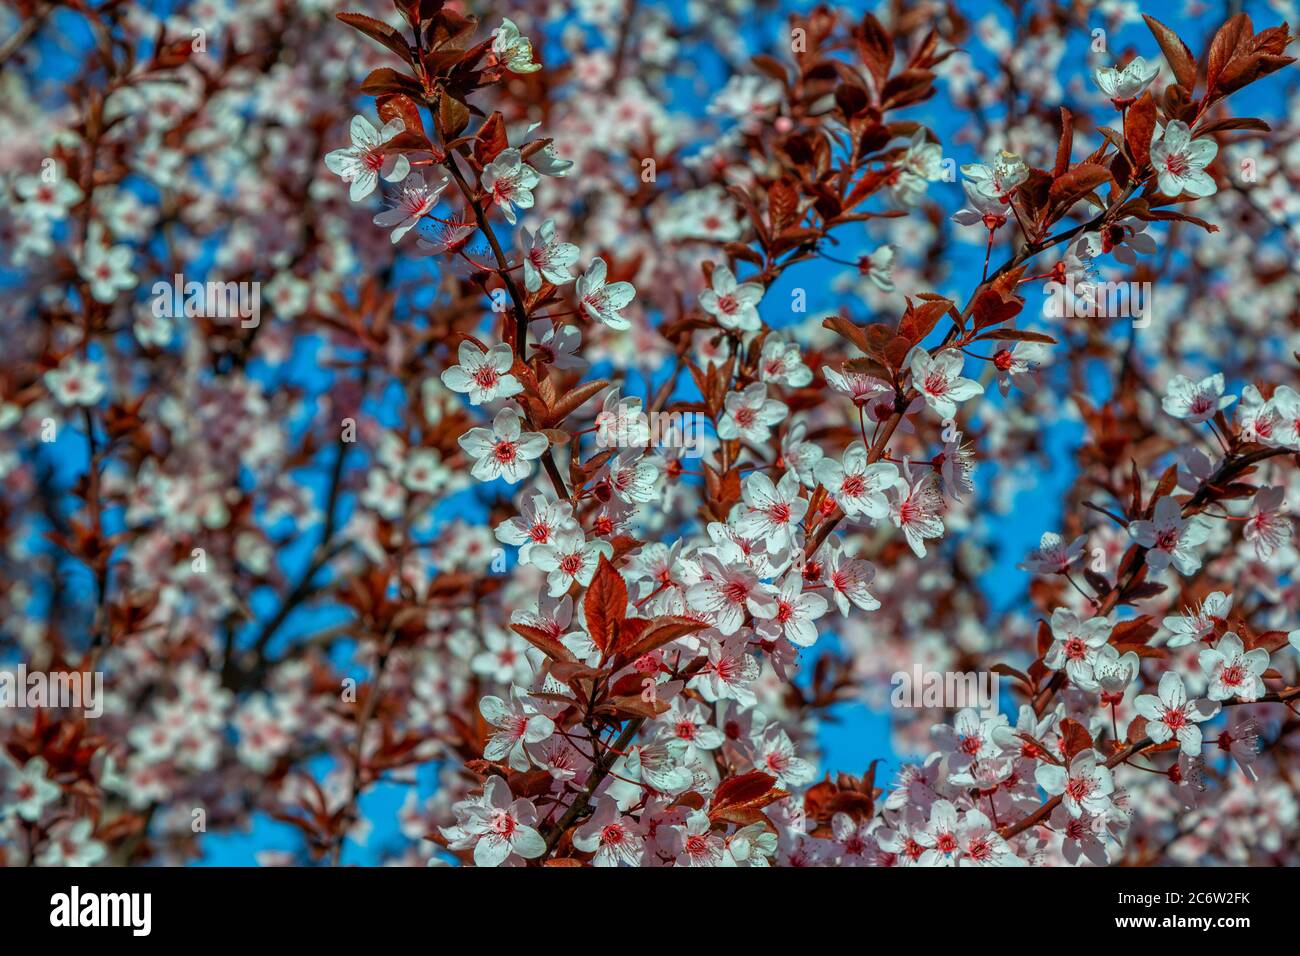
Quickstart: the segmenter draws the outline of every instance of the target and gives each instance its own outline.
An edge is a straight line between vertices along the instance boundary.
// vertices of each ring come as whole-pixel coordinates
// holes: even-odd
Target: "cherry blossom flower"
[[[1255,385],[1247,385],[1243,389],[1240,403],[1237,407],[1237,418],[1243,435],[1247,440],[1267,444],[1274,444],[1281,422],[1281,416],[1273,400],[1265,400]]]
[[[435,256],[458,253],[463,249],[477,230],[477,225],[471,221],[461,221],[452,219],[438,224],[432,229],[433,237],[418,236],[412,254],[419,257]]]
[[[663,717],[670,734],[667,744],[669,751],[685,765],[690,765],[700,759],[701,753],[715,750],[725,742],[725,736],[721,730],[711,724],[709,714],[705,707],[697,701],[678,696],[672,700],[669,713]]]
[[[91,296],[98,302],[109,303],[115,301],[121,292],[134,288],[139,280],[131,268],[134,255],[132,249],[126,245],[109,246],[104,243],[104,231],[101,225],[97,222],[92,224],[81,250],[77,263],[78,272],[89,286]]]
[[[1006,719],[1000,716],[990,719],[982,719],[973,708],[964,708],[956,714],[953,725],[939,724],[932,728],[931,735],[940,752],[946,756],[950,770],[964,770],[976,762],[985,762],[999,754],[998,728],[1006,725]]]
[[[854,441],[846,450],[840,463],[828,458],[817,462],[815,473],[818,481],[826,488],[827,492],[849,518],[864,516],[873,520],[881,520],[891,513],[886,492],[894,487],[900,478],[897,466],[889,462],[868,463],[868,453],[862,441]]]
[[[553,143],[548,143],[530,155],[530,164],[542,175],[558,178],[566,177],[575,165],[574,161],[562,158],[558,153]]]
[[[489,776],[485,784],[482,795],[476,799],[463,801],[453,807],[457,820],[456,826],[441,828],[450,848],[455,850],[472,849],[475,866],[494,867],[524,859],[537,858],[547,851],[546,843],[535,827],[537,813],[532,801],[524,799],[511,801],[509,786],[499,776]]]
[[[546,219],[534,235],[526,229],[520,229],[524,251],[523,261],[525,289],[531,293],[540,290],[543,280],[557,286],[564,285],[575,280],[569,268],[577,262],[580,251],[578,245],[558,240],[554,219]]]
[[[767,442],[770,436],[770,428],[786,418],[790,412],[784,403],[769,397],[767,386],[760,381],[747,386],[741,391],[728,393],[724,400],[725,411],[717,426],[718,437],[728,441],[738,439],[757,445]]]
[[[432,449],[416,448],[409,451],[402,475],[402,483],[411,491],[434,494],[447,485],[451,477],[450,471],[444,466],[438,453]]]
[[[42,756],[33,756],[21,768],[9,763],[10,770],[5,786],[5,800],[6,810],[31,823],[38,821],[46,807],[59,798],[62,791],[59,785],[48,778],[48,763]]]
[[[1120,219],[1105,226],[1097,233],[1085,233],[1075,246],[1075,254],[1087,262],[1101,255],[1113,254],[1117,261],[1132,266],[1137,265],[1137,254],[1152,255],[1159,249],[1156,240],[1145,231],[1149,223],[1133,219]]]
[[[912,467],[905,462],[904,469],[907,477],[900,476],[890,490],[890,516],[896,527],[903,530],[907,542],[917,557],[924,557],[926,553],[924,541],[943,537],[944,528],[941,516],[945,507],[936,476],[932,470]]]
[[[1259,560],[1266,561],[1279,549],[1287,546],[1291,540],[1293,533],[1291,516],[1283,512],[1285,489],[1281,487],[1268,487],[1259,491],[1252,501],[1252,510],[1243,525],[1242,533],[1245,540],[1252,544]]]
[[[968,180],[961,183],[966,199],[966,205],[951,217],[952,221],[964,226],[982,224],[992,233],[1007,222],[1010,206],[999,196],[990,194],[982,190],[977,183]]]
[[[932,357],[926,350],[918,346],[912,352],[908,362],[914,384],[928,405],[944,420],[955,417],[957,403],[961,402],[983,393],[984,389],[978,382],[961,376],[965,358],[959,351],[951,349],[943,351]]]
[[[1276,444],[1296,450],[1300,450],[1300,393],[1288,386],[1282,385],[1275,390],[1271,400],[1279,420],[1275,438]]]
[[[36,865],[46,867],[79,867],[92,866],[104,860],[107,855],[107,849],[103,842],[93,838],[94,826],[89,818],[76,820],[60,820],[51,826],[46,839],[35,859]]]
[[[23,202],[22,208],[24,213],[31,216],[53,220],[60,220],[66,218],[70,210],[84,199],[84,192],[67,174],[60,164],[49,167],[50,177],[46,177],[44,169],[42,174],[32,174],[18,177],[14,182],[14,190]]]
[[[491,481],[499,477],[513,484],[527,477],[532,471],[532,462],[546,452],[548,445],[546,437],[540,433],[522,432],[520,416],[513,408],[507,407],[500,410],[493,419],[492,428],[473,428],[458,439],[459,446],[476,462],[470,471],[479,481]]]
[[[1172,615],[1164,618],[1162,624],[1172,635],[1167,642],[1168,647],[1176,648],[1203,640],[1215,630],[1216,626],[1226,623],[1233,604],[1232,595],[1217,591],[1209,593],[1200,604],[1193,609],[1185,609],[1184,615]]]
[[[1062,536],[1053,532],[1046,532],[1041,536],[1039,546],[1033,550],[1018,567],[1036,574],[1062,574],[1081,559],[1087,539],[1087,535],[1080,535],[1067,544]]]
[[[1097,687],[1094,671],[1094,667],[1099,649],[1108,642],[1114,624],[1106,617],[1096,616],[1082,621],[1074,611],[1064,608],[1056,608],[1051,617],[1050,624],[1054,640],[1044,657],[1044,664],[1054,670],[1064,670],[1071,683],[1084,690],[1096,691]]]
[[[1185,193],[1198,198],[1212,195],[1218,190],[1215,180],[1204,170],[1218,153],[1218,145],[1210,138],[1193,139],[1187,124],[1173,119],[1162,130],[1156,129],[1150,148],[1150,162],[1156,172],[1160,192],[1169,197],[1176,198]]]
[[[550,544],[558,532],[578,530],[571,504],[563,501],[551,502],[542,494],[525,495],[521,503],[519,515],[502,522],[495,527],[495,536],[502,542],[520,547],[520,563],[529,563],[531,550],[536,546]]]
[[[1213,742],[1220,748],[1228,752],[1241,770],[1244,776],[1253,783],[1260,779],[1253,765],[1260,755],[1261,749],[1258,724],[1253,718],[1237,716],[1233,719],[1230,725],[1222,730]]]
[[[939,799],[931,807],[928,825],[914,833],[915,841],[925,848],[918,861],[919,865],[928,867],[957,865],[961,850],[961,842],[958,835],[959,821],[957,807],[947,799]]]
[[[1112,644],[1104,644],[1092,662],[1094,679],[1097,683],[1103,703],[1116,704],[1121,702],[1127,689],[1140,675],[1140,659],[1136,653],[1131,651],[1121,654]]]
[[[783,385],[793,388],[801,388],[811,384],[813,376],[812,372],[803,362],[799,346],[770,336],[764,341],[759,366],[760,379],[764,382],[773,385]]]
[[[409,160],[400,152],[388,153],[383,146],[405,130],[404,122],[397,116],[378,129],[364,116],[356,115],[350,125],[351,146],[334,150],[326,155],[324,161],[327,168],[349,184],[349,199],[354,202],[362,200],[373,192],[381,176],[388,182],[397,182],[405,179],[410,171]]]
[[[1147,722],[1145,728],[1147,736],[1155,743],[1161,744],[1171,739],[1177,739],[1184,753],[1190,756],[1199,756],[1203,735],[1197,724],[1211,718],[1218,710],[1218,704],[1206,708],[1202,702],[1188,700],[1182,677],[1174,671],[1168,671],[1161,676],[1157,695],[1140,695],[1134,701],[1134,708]]]
[[[714,640],[709,646],[708,657],[705,666],[689,684],[709,703],[733,699],[742,707],[750,708],[756,705],[757,699],[753,686],[760,676],[761,668],[758,661],[745,651],[747,639],[746,631],[742,629],[730,640]]]
[[[989,818],[979,810],[969,809],[963,815],[957,829],[958,845],[957,863],[959,867],[986,867],[1027,866],[1027,862],[1016,855],[1008,844],[997,832]]]
[[[376,215],[373,220],[374,224],[383,227],[394,227],[390,235],[391,242],[395,244],[411,229],[416,226],[433,211],[442,193],[450,182],[450,175],[443,170],[438,169],[432,182],[428,184],[419,172],[411,172],[401,183],[399,193],[393,207]]]
[[[620,756],[611,769],[616,781],[607,791],[607,795],[617,801],[618,808],[625,812],[642,803],[645,795],[643,784],[662,794],[675,795],[683,792],[691,787],[694,777],[689,768],[682,766],[668,742],[657,740],[636,745],[624,756]]]
[[[61,404],[71,406],[94,406],[105,396],[106,389],[100,366],[95,362],[69,356],[57,368],[47,371],[44,376],[45,383],[56,400]]]
[[[621,315],[621,311],[632,301],[637,293],[631,283],[624,281],[606,284],[607,267],[605,261],[600,257],[593,259],[589,267],[576,281],[575,289],[579,304],[585,314],[615,330],[625,330],[631,327],[630,321]]]
[[[639,822],[634,818],[621,815],[615,802],[611,800],[603,800],[598,803],[596,812],[573,833],[573,844],[581,852],[594,854],[591,864],[597,867],[636,866],[640,864],[644,843]]]
[[[741,828],[734,832],[726,842],[727,853],[737,866],[746,867],[770,867],[778,849],[778,838],[761,823],[756,823]]]
[[[829,386],[851,397],[855,405],[864,405],[886,396],[892,412],[894,391],[892,384],[882,379],[846,368],[842,373],[829,367],[822,367],[823,374]]]
[[[765,772],[776,777],[779,786],[788,789],[794,789],[810,783],[814,776],[814,768],[812,764],[796,756],[795,748],[787,733],[775,726],[769,726],[758,743],[755,764]]]
[[[513,688],[509,705],[499,697],[488,695],[480,699],[479,708],[484,720],[498,731],[489,737],[483,755],[486,760],[499,761],[504,758],[512,769],[523,772],[532,766],[525,751],[525,744],[535,744],[544,741],[554,733],[555,726],[551,719],[537,712],[537,708],[523,699],[517,688]]]
[[[781,459],[790,473],[795,475],[804,487],[815,488],[817,481],[815,474],[816,465],[824,456],[824,452],[818,444],[806,440],[807,428],[805,422],[795,420],[787,430],[783,438],[781,449]]]
[[[548,319],[540,319],[529,323],[529,332],[534,344],[530,346],[533,356],[544,364],[563,371],[571,370],[580,372],[586,369],[589,363],[576,353],[582,342],[581,332],[575,327],[568,325],[555,328]]]
[[[1240,638],[1234,633],[1225,633],[1214,648],[1203,649],[1198,655],[1198,663],[1210,680],[1206,695],[1210,701],[1223,701],[1235,698],[1247,702],[1256,700],[1266,692],[1261,675],[1270,667],[1269,652],[1262,647],[1246,652]]]
[[[530,40],[522,36],[515,23],[508,18],[503,18],[501,26],[494,30],[491,51],[512,73],[523,74],[532,73],[542,69],[542,65],[533,62],[533,52]]]
[[[523,161],[521,151],[517,148],[507,148],[483,169],[480,179],[493,204],[500,208],[503,215],[512,226],[517,222],[515,208],[532,209],[535,200],[531,190],[538,184],[540,178],[536,170]]]
[[[1095,866],[1106,866],[1110,861],[1108,846],[1114,843],[1104,829],[1099,827],[1098,818],[1084,816],[1073,817],[1062,803],[1055,809],[1049,818],[1053,832],[1059,835],[1061,841],[1060,850],[1062,857],[1067,864],[1073,866],[1081,866],[1085,861]]]
[[[1159,74],[1159,65],[1149,63],[1141,56],[1135,56],[1122,70],[1111,67],[1100,67],[1095,70],[1093,76],[1097,85],[1105,96],[1110,99],[1116,109],[1122,109],[1132,104]]]
[[[458,393],[467,394],[472,405],[478,405],[499,399],[511,397],[523,391],[523,386],[510,371],[514,360],[513,349],[507,344],[499,344],[486,351],[472,341],[467,339],[461,342],[458,351],[458,364],[450,367],[442,373],[441,379],[447,387]]]
[[[893,246],[887,244],[881,246],[868,255],[860,256],[857,263],[858,271],[867,277],[870,282],[883,292],[890,293],[894,292],[896,287],[892,275],[896,254]]]
[[[841,615],[847,617],[852,604],[866,611],[880,609],[880,602],[870,593],[869,588],[875,577],[875,568],[870,562],[846,555],[835,545],[828,544],[824,560],[823,580],[831,590],[832,597]]]
[[[930,463],[938,467],[943,493],[946,497],[960,501],[975,491],[974,476],[976,465],[973,442],[959,444],[960,432],[956,440],[945,442],[943,451]]]
[[[1128,529],[1133,540],[1148,550],[1147,563],[1154,572],[1159,572],[1172,565],[1182,575],[1194,574],[1201,567],[1201,560],[1196,550],[1209,538],[1209,526],[1200,514],[1184,520],[1181,507],[1172,496],[1164,496],[1156,502],[1152,520],[1139,520],[1131,522]]]
[[[802,574],[796,569],[788,573],[779,586],[775,601],[771,606],[759,609],[754,615],[759,620],[757,631],[768,640],[783,636],[799,647],[810,647],[817,641],[818,633],[814,622],[829,610],[827,600],[817,593],[803,590],[804,583]]]
[[[1043,343],[1022,341],[1015,344],[1012,349],[1000,349],[993,355],[993,365],[997,373],[998,387],[1001,394],[1006,397],[1013,385],[1030,394],[1035,393],[1038,389],[1038,382],[1034,373],[1040,368],[1051,363],[1052,354],[1048,346]]]
[[[1050,795],[1062,797],[1062,803],[1071,816],[1077,818],[1086,813],[1096,816],[1106,813],[1110,809],[1111,795],[1115,790],[1111,770],[1098,761],[1098,753],[1090,748],[1078,752],[1070,762],[1068,769],[1062,766],[1051,764],[1040,764],[1035,771],[1035,780]]]
[[[775,613],[776,601],[769,586],[761,584],[756,576],[744,563],[737,546],[728,542],[716,549],[706,549],[699,554],[700,565],[705,577],[687,590],[687,600],[691,608],[710,616],[719,632],[725,636],[735,634],[743,624],[746,614],[761,615],[771,617]]]
[[[688,817],[685,824],[675,828],[676,836],[676,865],[686,867],[701,867],[734,866],[734,862],[726,852],[723,840],[711,831],[711,823],[708,815],[699,811],[693,811]]]
[[[771,539],[786,545],[793,544],[799,532],[801,523],[808,507],[808,501],[799,495],[799,481],[790,473],[784,474],[776,485],[762,472],[755,472],[742,481],[742,497],[749,511],[734,522],[736,529],[740,534],[753,539]]]
[[[928,182],[938,180],[942,175],[942,152],[939,143],[927,142],[925,129],[919,129],[914,134],[904,152],[896,162],[890,184],[891,192],[895,201],[904,208],[918,205],[925,192]]]
[[[699,300],[701,307],[716,319],[723,328],[745,331],[756,331],[762,325],[756,308],[763,296],[763,286],[753,282],[738,283],[734,274],[726,265],[718,265],[713,269],[711,287],[700,293]]]
[[[1008,203],[1014,190],[1028,179],[1029,169],[1022,158],[1017,154],[1002,150],[992,166],[980,164],[969,164],[961,166],[961,171],[975,192],[988,199],[994,199],[1002,203]]]
[[[548,592],[554,598],[567,592],[575,581],[584,586],[589,585],[602,555],[608,558],[612,556],[613,549],[609,542],[599,539],[587,540],[581,529],[566,528],[558,530],[546,544],[539,543],[531,550],[531,562],[547,574]]]
[[[1162,406],[1167,413],[1176,418],[1197,422],[1203,422],[1213,418],[1217,412],[1227,408],[1237,399],[1233,396],[1224,396],[1224,379],[1222,373],[1216,373],[1196,382],[1177,374],[1169,383],[1166,394],[1162,401]]]

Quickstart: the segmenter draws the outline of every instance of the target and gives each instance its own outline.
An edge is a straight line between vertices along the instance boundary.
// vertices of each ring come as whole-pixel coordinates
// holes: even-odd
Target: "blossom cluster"
[[[1068,24],[929,21],[820,7],[774,21],[773,49],[750,49],[713,16],[575,3],[589,33],[510,9],[480,21],[455,0],[398,0],[345,10],[208,2],[159,18],[131,5],[78,13],[124,42],[96,50],[56,111],[4,109],[16,174],[0,180],[7,266],[21,271],[0,387],[4,641],[38,669],[107,671],[111,693],[100,721],[71,710],[0,716],[0,860],[46,864],[183,860],[203,852],[205,834],[272,818],[301,833],[301,849],[264,852],[261,862],[346,861],[376,827],[361,802],[381,782],[407,787],[396,861],[491,866],[1019,865],[1292,860],[1300,807],[1290,776],[1300,631],[1293,516],[1300,448],[1295,274],[1255,252],[1300,238],[1288,165],[1273,155],[1297,137],[1247,115],[1240,91],[1290,64],[1286,25],[1260,31],[1241,13],[1206,37],[1205,71],[1175,30],[1147,16],[1137,54],[1097,56],[1067,92],[1057,79]],[[850,773],[823,772],[818,726],[841,703],[879,703],[890,674],[920,662],[937,671],[991,671],[1010,704],[989,714],[957,702],[893,714],[895,751],[923,755],[884,781],[870,751]],[[147,289],[201,271],[265,289],[266,315],[162,311]],[[1059,523],[1017,554],[1025,593],[990,595],[981,580],[1005,554],[1026,495],[1059,496]],[[666,92],[703,47],[723,56],[731,78],[708,99],[712,138]],[[1159,330],[1106,311],[1105,290],[1077,280],[1101,269],[1158,289]],[[708,422],[704,449],[685,449],[649,419],[690,415]],[[925,104],[941,94],[970,122],[948,137]],[[1065,316],[1036,307],[1053,286],[1096,307]],[[831,270],[831,306],[807,311],[810,268]],[[1228,159],[1246,148],[1267,184],[1242,183]],[[76,480],[59,478],[56,451],[79,457]],[[976,49],[1016,82],[981,78]],[[1076,434],[1068,468],[1047,438]],[[975,140],[988,161],[956,164]],[[1035,471],[1067,475],[1056,492]]]

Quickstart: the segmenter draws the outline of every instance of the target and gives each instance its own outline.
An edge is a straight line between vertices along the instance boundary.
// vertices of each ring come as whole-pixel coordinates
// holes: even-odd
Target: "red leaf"
[[[1124,127],[1124,136],[1131,156],[1138,169],[1149,163],[1149,150],[1156,123],[1156,104],[1149,90],[1127,111]]]
[[[336,14],[336,18],[383,45],[399,56],[408,63],[413,63],[413,56],[409,45],[398,30],[379,20],[361,13],[341,12]]]
[[[479,129],[474,142],[474,155],[480,165],[485,166],[491,163],[509,145],[506,133],[504,121],[501,113],[497,111],[492,113]]]
[[[1059,142],[1053,174],[1053,178],[1060,178],[1068,169],[1072,150],[1073,134],[1073,120],[1072,115],[1068,109],[1061,107],[1062,132]]]
[[[1068,207],[1076,201],[1111,179],[1110,171],[1098,164],[1082,163],[1055,180],[1050,187],[1049,197],[1052,202],[1060,203]]]
[[[1166,60],[1174,73],[1176,81],[1190,93],[1195,84],[1196,68],[1195,60],[1186,44],[1169,28],[1151,16],[1143,15],[1144,20],[1160,46]]]
[[[617,570],[602,554],[595,574],[584,598],[584,607],[588,632],[593,642],[601,651],[603,659],[617,636],[617,625],[625,618],[628,598],[626,584]]]
[[[741,775],[729,778],[721,783],[715,790],[711,804],[711,814],[730,806],[752,806],[761,802],[772,790],[777,779],[760,771],[752,771]]]
[[[1093,740],[1088,731],[1080,724],[1072,719],[1066,718],[1061,721],[1060,729],[1065,749],[1065,754],[1067,763],[1079,752],[1093,747]]]
[[[616,651],[625,660],[633,660],[653,651],[672,641],[707,628],[709,624],[691,618],[679,616],[667,616],[647,622],[648,626],[638,632],[625,629],[620,633]]]
[[[879,20],[872,13],[867,13],[859,28],[855,31],[858,51],[874,80],[877,92],[884,88],[893,63],[894,55],[893,41]]]
[[[919,344],[930,332],[952,305],[951,300],[940,298],[925,302],[919,306],[913,308],[909,302],[908,308],[900,322],[899,333],[912,344]]]
[[[572,662],[576,660],[573,654],[560,642],[542,629],[524,624],[511,623],[510,628],[553,660]]]
[[[1246,45],[1253,37],[1253,26],[1248,15],[1244,13],[1238,13],[1225,22],[1216,33],[1211,43],[1208,55],[1207,78],[1207,97],[1214,92],[1220,76],[1231,61]]]

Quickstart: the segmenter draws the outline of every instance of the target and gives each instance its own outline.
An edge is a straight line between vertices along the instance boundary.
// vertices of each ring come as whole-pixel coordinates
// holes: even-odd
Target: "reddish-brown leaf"
[[[799,195],[793,183],[784,177],[773,182],[768,191],[768,208],[771,230],[773,235],[779,234],[796,219]]]
[[[541,629],[530,625],[515,623],[511,623],[511,629],[555,661],[565,661],[572,662],[576,660],[574,656],[560,641]]]
[[[617,624],[625,618],[627,605],[627,587],[621,575],[605,557],[601,554],[598,567],[584,598],[584,608],[589,636],[605,657],[616,637]]]
[[[1069,167],[1073,138],[1073,117],[1069,110],[1063,106],[1061,112],[1062,131],[1059,141],[1053,173],[1053,178],[1059,178],[1065,174]]]
[[[1079,723],[1069,718],[1064,718],[1061,723],[1060,730],[1065,750],[1065,755],[1068,763],[1077,753],[1093,747],[1093,740],[1088,731]]]
[[[694,619],[680,616],[666,616],[649,621],[647,626],[638,633],[622,631],[616,650],[619,656],[626,660],[633,660],[655,650],[672,641],[707,628],[709,624]]]
[[[550,412],[547,424],[552,426],[561,424],[571,413],[575,411],[591,398],[609,385],[608,380],[599,379],[584,384],[566,392],[558,398]]]
[[[1055,179],[1050,187],[1049,198],[1053,203],[1060,203],[1067,208],[1079,199],[1091,192],[1111,178],[1109,170],[1103,166],[1091,163],[1081,163],[1060,177]]]
[[[1247,45],[1253,37],[1253,26],[1249,16],[1244,13],[1239,13],[1226,21],[1215,34],[1208,51],[1207,80],[1207,97],[1215,92],[1221,75],[1238,52],[1244,52]]]
[[[391,50],[408,63],[413,63],[414,59],[410,46],[398,30],[379,20],[361,13],[349,12],[340,12],[335,14],[336,18]]]
[[[1195,60],[1186,44],[1168,27],[1153,17],[1144,14],[1143,18],[1157,41],[1173,73],[1178,84],[1182,86],[1190,93],[1195,84],[1196,68]]]
[[[485,166],[491,163],[509,145],[502,113],[494,111],[478,130],[474,143],[474,154],[476,159],[481,166]]]
[[[1151,93],[1147,91],[1127,111],[1124,127],[1124,134],[1129,153],[1138,169],[1148,164],[1151,141],[1155,128],[1157,116],[1156,105]]]

